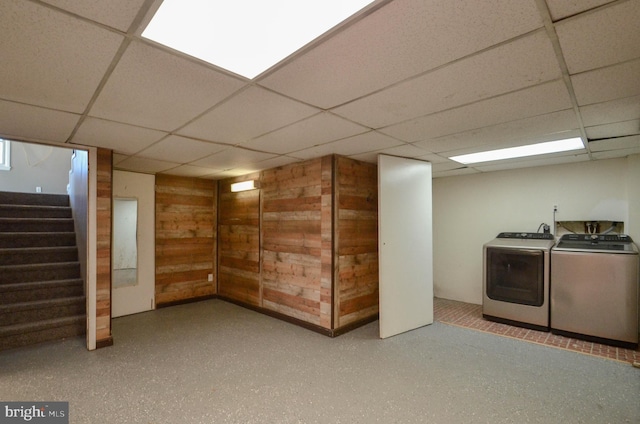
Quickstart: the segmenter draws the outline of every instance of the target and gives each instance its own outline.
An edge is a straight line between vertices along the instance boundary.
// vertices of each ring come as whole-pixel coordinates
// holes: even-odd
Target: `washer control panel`
[[[519,239],[525,239],[546,240],[554,240],[554,235],[549,233],[540,233],[518,232],[501,232],[496,238]]]

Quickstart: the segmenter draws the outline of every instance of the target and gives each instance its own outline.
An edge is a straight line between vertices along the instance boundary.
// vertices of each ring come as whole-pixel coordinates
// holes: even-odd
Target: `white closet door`
[[[433,260],[432,237],[432,175],[431,164],[423,161],[380,155],[378,159],[379,221],[379,283],[380,337],[385,338],[433,323]]]

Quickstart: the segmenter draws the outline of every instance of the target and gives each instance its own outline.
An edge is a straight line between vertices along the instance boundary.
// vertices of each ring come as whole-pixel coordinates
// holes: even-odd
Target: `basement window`
[[[240,1],[218,0],[164,0],[141,35],[146,38],[250,79],[254,78],[370,4],[374,0],[244,0]]]
[[[0,139],[0,170],[10,170],[11,168],[10,163],[11,165],[10,158],[10,140]]]

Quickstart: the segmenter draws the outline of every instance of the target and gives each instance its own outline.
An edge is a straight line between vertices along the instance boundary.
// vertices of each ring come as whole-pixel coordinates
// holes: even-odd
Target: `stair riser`
[[[0,232],[72,232],[75,230],[73,220],[69,219],[53,220],[31,219],[20,220],[0,218]]]
[[[84,288],[81,280],[80,283],[72,285],[52,285],[49,287],[41,287],[30,290],[11,290],[11,285],[0,285],[0,305],[5,305],[9,304],[36,301],[44,299],[54,299],[67,297],[84,296]]]
[[[7,265],[34,264],[39,263],[73,262],[78,261],[77,249],[75,247],[69,248],[63,248],[52,250],[33,250],[27,251],[21,250],[0,252],[0,264]]]
[[[33,193],[3,192],[0,192],[0,204],[15,205],[34,205],[57,206],[69,206],[69,195],[64,195]]]
[[[10,266],[2,267],[0,274],[0,284],[7,284],[29,282],[58,280],[80,278],[80,267],[78,262],[74,264],[53,264],[45,266]]]
[[[18,248],[41,247],[70,246],[75,246],[76,242],[75,238],[75,234],[70,232],[71,233],[57,234],[40,234],[36,235],[30,234],[0,234],[0,248]]]
[[[0,337],[0,350],[4,350],[19,347],[31,345],[39,343],[84,335],[86,332],[86,322],[82,319],[77,322],[69,325],[48,329],[8,336]]]
[[[51,306],[43,306],[36,309],[10,310],[13,308],[8,308],[11,312],[0,313],[0,327],[5,326],[39,321],[77,315],[81,315],[85,313],[86,307],[84,299],[68,304]]]
[[[72,213],[71,208],[47,208],[29,207],[29,208],[17,206],[5,205],[0,205],[0,218],[72,218]]]

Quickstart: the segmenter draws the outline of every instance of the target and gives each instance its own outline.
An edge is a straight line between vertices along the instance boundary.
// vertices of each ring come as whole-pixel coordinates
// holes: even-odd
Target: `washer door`
[[[539,307],[543,305],[544,301],[544,252],[540,250],[513,249],[493,248],[489,247],[487,250],[486,293],[489,298],[495,300]]]

